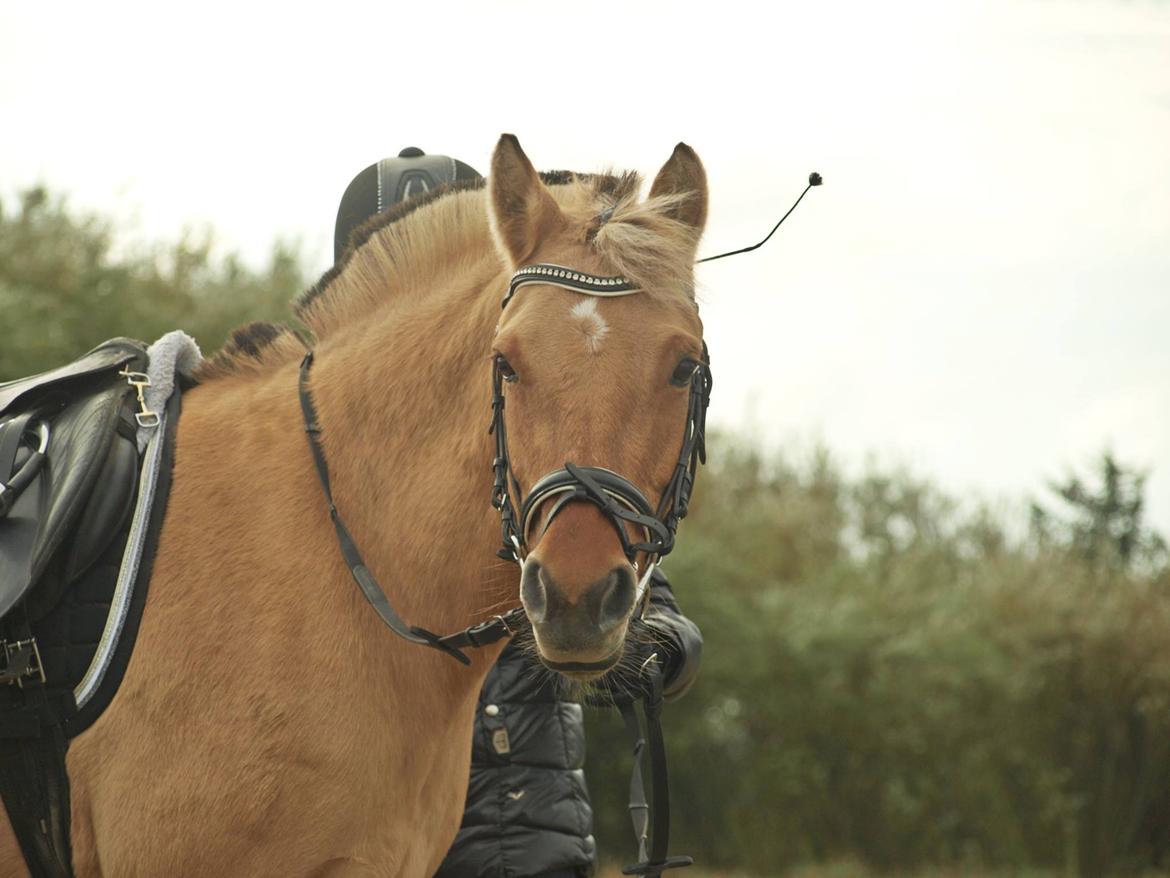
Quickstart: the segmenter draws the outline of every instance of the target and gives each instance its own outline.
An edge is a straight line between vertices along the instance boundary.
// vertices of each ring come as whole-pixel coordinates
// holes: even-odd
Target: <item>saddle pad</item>
[[[115,695],[130,658],[146,598],[150,575],[169,493],[175,436],[181,405],[177,390],[168,402],[160,432],[147,448],[133,513],[95,562],[68,587],[56,606],[31,625],[37,639],[48,690],[72,694],[78,713],[65,719],[66,736],[75,738],[98,718]]]
[[[118,403],[109,435],[77,438],[81,453],[103,463],[96,488],[85,499],[80,491],[58,499],[78,511],[59,531],[59,545],[38,580],[0,621],[0,637],[5,647],[7,685],[0,685],[0,797],[31,874],[48,878],[72,877],[71,812],[66,757],[69,740],[84,732],[104,711],[117,692],[134,647],[168,499],[180,406],[180,387],[175,387],[161,412],[152,409],[151,428],[140,467],[133,428],[127,436],[124,397]],[[14,406],[35,406],[35,413],[52,412],[52,429],[69,436],[61,415],[104,395],[103,370],[109,378],[109,362],[80,378],[97,382],[80,389],[76,372],[60,380],[20,382],[27,388],[9,401]],[[33,477],[39,479],[56,460],[48,454]],[[110,451],[104,458],[89,446],[106,445]],[[18,428],[23,432],[28,416],[16,414]],[[17,503],[34,485],[25,479]],[[142,404],[141,384],[129,380]],[[41,522],[52,522],[50,503]],[[55,459],[70,461],[77,453],[66,453]],[[80,411],[78,423],[87,423],[88,412]],[[47,408],[64,398],[63,408]],[[48,397],[37,388],[53,387]],[[65,481],[62,465],[58,480]]]

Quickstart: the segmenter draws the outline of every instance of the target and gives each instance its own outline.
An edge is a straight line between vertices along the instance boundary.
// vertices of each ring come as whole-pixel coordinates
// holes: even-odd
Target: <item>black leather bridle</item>
[[[705,342],[702,357],[690,374],[687,416],[677,464],[656,509],[633,482],[607,469],[570,463],[536,481],[526,497],[514,476],[508,451],[502,357],[493,359],[491,432],[496,439],[492,504],[500,513],[503,546],[498,553],[501,558],[522,564],[535,514],[546,501],[555,503],[545,518],[545,529],[571,501],[594,503],[615,527],[628,560],[641,574],[636,598],[639,614],[645,610],[650,575],[661,558],[673,550],[678,523],[686,516],[697,467],[705,461],[705,418],[713,382]],[[631,701],[619,706],[635,743],[630,808],[639,845],[640,862],[625,869],[625,874],[657,876],[667,869],[691,865],[691,857],[668,857],[669,801],[665,755],[660,719],[663,681],[661,667],[653,654],[642,669],[648,681],[643,706],[646,730],[643,735]],[[466,665],[471,663],[463,649],[485,646],[513,635],[527,618],[522,606],[452,634],[440,636],[418,626],[408,625],[396,612],[360,554],[334,503],[325,455],[317,437],[321,430],[307,383],[315,355],[309,349],[300,367],[299,394],[306,434],[343,557],[361,591],[386,626],[405,640],[442,651]],[[549,263],[524,266],[513,275],[501,308],[505,308],[520,288],[526,284],[543,283],[594,296],[624,296],[641,291],[623,277],[598,277]],[[654,808],[652,813],[646,801],[641,769],[643,751],[649,748]],[[630,539],[627,524],[643,535],[641,540]],[[645,570],[638,567],[638,554],[645,555]],[[518,511],[512,498],[521,498]]]
[[[616,528],[628,561],[638,569],[637,554],[644,553],[647,560],[638,587],[637,600],[645,596],[651,573],[660,559],[672,550],[679,521],[686,515],[697,467],[705,461],[705,420],[712,384],[708,353],[704,343],[704,360],[697,363],[690,377],[688,411],[677,465],[656,510],[632,482],[611,470],[567,462],[562,469],[546,474],[525,497],[511,471],[505,417],[504,375],[499,356],[493,360],[491,432],[497,441],[491,504],[500,512],[503,547],[497,552],[501,558],[521,563],[535,511],[547,500],[556,499],[545,527],[573,500],[594,503]],[[310,349],[302,361],[299,378],[299,393],[306,435],[343,556],[360,590],[385,624],[397,635],[417,645],[430,646],[469,665],[464,648],[485,646],[511,636],[526,620],[522,606],[445,637],[405,622],[394,609],[362,557],[333,500],[327,463],[317,436],[321,430],[307,383],[315,355]],[[641,291],[623,277],[598,277],[552,264],[534,264],[515,271],[501,307],[506,307],[521,286],[537,282],[595,296],[608,297],[636,294]],[[627,522],[642,532],[644,539],[635,542],[628,537]],[[512,497],[523,497],[517,513]]]
[[[630,564],[639,571],[637,555],[645,554],[645,569],[639,581],[635,601],[639,617],[646,609],[650,576],[660,559],[673,549],[679,521],[686,516],[698,466],[706,461],[705,420],[712,387],[709,353],[704,342],[702,362],[697,362],[690,376],[687,415],[677,464],[655,511],[638,486],[619,474],[601,467],[578,466],[570,462],[537,480],[526,496],[512,470],[507,439],[504,386],[508,381],[502,357],[493,358],[492,432],[496,440],[492,505],[500,512],[502,545],[497,555],[522,565],[535,517],[545,501],[554,503],[544,520],[544,532],[569,502],[586,501],[595,504],[614,526]],[[692,865],[692,857],[668,855],[670,816],[667,763],[661,723],[664,684],[661,665],[652,654],[641,670],[647,684],[642,699],[644,723],[639,720],[633,700],[617,704],[634,745],[634,761],[630,785],[629,808],[638,845],[639,862],[623,868],[623,874],[655,878],[667,870]],[[591,295],[610,296],[639,292],[623,277],[596,277],[555,265],[539,264],[522,268],[515,273],[501,307],[505,309],[521,285],[540,282]],[[646,799],[641,760],[649,754],[653,809]],[[631,540],[627,523],[644,536],[640,541]],[[511,498],[520,498],[518,511]]]
[[[493,358],[493,415],[490,430],[496,440],[492,505],[500,512],[502,547],[497,553],[501,558],[522,563],[536,515],[546,501],[555,503],[544,520],[544,531],[569,503],[583,500],[595,504],[614,526],[629,562],[641,573],[637,598],[642,598],[649,576],[658,561],[673,549],[678,524],[686,515],[697,469],[705,460],[705,419],[713,382],[705,343],[703,361],[696,363],[689,380],[688,409],[679,456],[671,478],[655,510],[638,487],[618,473],[600,467],[579,466],[571,462],[537,480],[526,496],[513,474],[507,439],[504,386],[508,381],[501,356]],[[626,295],[640,291],[622,277],[597,277],[550,264],[540,264],[523,267],[515,273],[501,307],[506,307],[521,286],[531,283],[545,283],[586,294],[601,296]],[[631,540],[627,524],[642,534],[643,540]],[[637,555],[645,554],[645,571],[639,569]],[[520,498],[518,510],[512,498]]]

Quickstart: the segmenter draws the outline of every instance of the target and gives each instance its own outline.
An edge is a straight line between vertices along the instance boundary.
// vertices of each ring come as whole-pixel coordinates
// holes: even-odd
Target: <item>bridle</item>
[[[673,549],[678,524],[686,515],[698,465],[705,462],[705,419],[713,382],[705,343],[703,361],[696,363],[690,377],[688,406],[681,447],[676,465],[656,510],[637,486],[613,470],[592,466],[579,466],[570,462],[538,479],[525,496],[513,473],[507,439],[504,386],[507,381],[501,356],[493,359],[492,433],[496,440],[492,505],[500,512],[502,547],[497,553],[501,558],[522,564],[537,514],[546,501],[554,503],[544,520],[543,532],[570,502],[587,501],[597,506],[615,528],[628,561],[641,575],[636,598],[642,599],[654,567]],[[623,277],[597,277],[560,266],[542,263],[523,267],[514,274],[501,307],[505,309],[520,288],[527,284],[542,283],[593,296],[625,296],[641,291]],[[628,524],[643,535],[641,540],[630,539]],[[645,570],[639,569],[638,554],[645,554]],[[518,510],[512,498],[520,498]]]
[[[636,599],[644,607],[650,576],[662,557],[672,550],[679,521],[686,515],[697,467],[705,461],[705,419],[712,383],[708,352],[704,343],[704,356],[690,375],[688,410],[678,462],[656,510],[632,482],[609,469],[566,462],[565,466],[540,478],[525,497],[513,474],[508,451],[504,387],[506,381],[499,356],[493,360],[492,391],[492,419],[489,431],[497,439],[491,503],[500,513],[503,546],[497,554],[502,558],[522,564],[534,515],[546,500],[557,499],[545,520],[545,528],[572,501],[587,501],[596,505],[616,529],[628,560],[641,574]],[[306,434],[343,557],[364,596],[388,628],[408,642],[437,649],[465,664],[471,664],[463,649],[489,645],[514,634],[527,619],[523,606],[446,636],[407,623],[399,616],[363,559],[333,500],[327,463],[317,436],[321,430],[307,383],[315,354],[310,348],[302,362],[299,375],[299,394]],[[594,296],[611,297],[635,294],[642,291],[623,277],[599,277],[556,265],[540,263],[522,267],[514,273],[500,308],[505,308],[522,286],[540,283]],[[626,523],[641,531],[643,540],[630,540]],[[638,569],[637,555],[645,554],[645,570]],[[512,497],[523,498],[517,510]]]
[[[628,561],[641,575],[634,600],[640,616],[646,609],[651,575],[661,558],[673,550],[678,524],[686,515],[698,465],[705,462],[705,421],[712,385],[708,351],[704,342],[702,358],[690,374],[688,408],[677,464],[656,509],[634,483],[614,471],[594,466],[579,466],[570,462],[537,480],[526,496],[514,475],[508,450],[502,357],[493,358],[491,434],[496,438],[491,504],[500,514],[503,547],[496,554],[521,565],[528,552],[528,539],[539,509],[548,501],[553,504],[544,520],[544,530],[572,501],[592,502],[614,526]],[[662,668],[653,654],[642,667],[648,684],[643,703],[646,732],[642,732],[632,701],[618,705],[634,741],[634,767],[631,779],[630,809],[639,846],[640,863],[627,867],[624,873],[658,877],[664,870],[690,865],[691,857],[668,857],[669,809],[666,763],[660,717],[663,700]],[[365,563],[333,500],[327,464],[317,436],[321,431],[307,382],[315,356],[310,348],[302,362],[299,377],[299,393],[306,434],[343,557],[364,596],[387,627],[407,641],[442,651],[466,665],[471,663],[463,649],[484,646],[512,636],[527,620],[522,606],[444,637],[403,621]],[[521,287],[538,282],[593,296],[609,297],[636,294],[641,291],[623,277],[599,277],[560,266],[542,263],[522,267],[514,273],[500,308],[505,308]],[[649,752],[654,808],[647,805],[642,774],[642,753]],[[644,555],[645,569],[638,568],[638,555]],[[642,539],[630,538],[628,524]]]

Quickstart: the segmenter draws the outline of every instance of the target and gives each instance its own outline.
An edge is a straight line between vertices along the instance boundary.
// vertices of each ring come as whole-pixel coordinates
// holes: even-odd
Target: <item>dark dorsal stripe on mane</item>
[[[256,321],[232,330],[228,339],[221,348],[202,362],[197,369],[195,377],[200,381],[246,371],[249,366],[255,367],[262,364],[266,353],[282,340],[293,343],[297,334],[287,325],[261,321]],[[301,342],[295,341],[295,346],[300,346]]]
[[[484,177],[446,183],[401,202],[396,203],[380,213],[376,213],[354,228],[341,258],[321,276],[319,280],[296,299],[293,305],[294,313],[302,319],[306,312],[344,270],[355,252],[365,244],[373,234],[421,208],[432,203],[453,192],[481,189],[485,184]]]
[[[393,205],[354,228],[342,257],[293,302],[293,313],[303,321],[308,311],[326,292],[347,266],[355,253],[376,233],[420,209],[452,193],[481,189],[487,184],[484,177],[447,183]],[[296,334],[287,325],[264,322],[253,322],[234,330],[222,348],[206,360],[198,371],[198,378],[205,379],[227,375],[259,364],[267,351],[280,341],[292,342]],[[636,173],[613,174],[609,173],[591,174],[560,170],[540,172],[543,183],[551,187],[568,185],[577,182],[589,185],[595,194],[614,202],[635,192],[641,180]]]
[[[391,206],[380,213],[373,215],[353,230],[341,259],[323,274],[315,284],[298,297],[293,306],[297,316],[303,319],[306,312],[344,270],[352,256],[377,232],[451,193],[484,188],[486,181],[485,177],[447,183]],[[548,186],[567,185],[575,181],[591,184],[598,194],[620,198],[638,184],[637,174],[586,174],[560,170],[540,172],[541,180]]]
[[[286,326],[265,322],[257,321],[238,328],[233,331],[224,349],[225,353],[251,356],[257,358],[261,355],[261,351],[272,343],[279,337],[290,330]]]

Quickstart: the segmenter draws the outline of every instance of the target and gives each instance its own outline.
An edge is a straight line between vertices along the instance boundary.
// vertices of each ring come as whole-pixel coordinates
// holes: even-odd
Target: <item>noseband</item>
[[[650,573],[661,558],[673,550],[678,523],[685,517],[698,465],[705,462],[705,418],[713,382],[705,342],[703,362],[697,363],[690,377],[688,409],[677,465],[655,510],[640,489],[620,474],[600,467],[578,466],[570,462],[537,480],[526,497],[513,474],[507,440],[502,358],[498,356],[493,361],[493,416],[489,432],[496,436],[492,505],[500,512],[502,547],[497,553],[501,558],[521,563],[528,552],[528,540],[538,509],[547,501],[554,503],[545,521],[544,532],[569,502],[584,501],[595,504],[615,528],[628,561],[638,570],[637,554],[646,554],[646,567],[639,583],[638,599],[644,594]],[[534,264],[516,270],[501,307],[505,309],[520,287],[527,284],[542,283],[593,296],[608,297],[630,295],[641,291],[623,277],[598,277],[550,264]],[[627,524],[642,534],[642,540],[631,540]],[[519,511],[512,499],[519,498]]]

